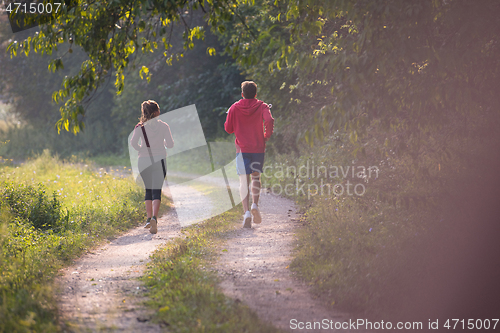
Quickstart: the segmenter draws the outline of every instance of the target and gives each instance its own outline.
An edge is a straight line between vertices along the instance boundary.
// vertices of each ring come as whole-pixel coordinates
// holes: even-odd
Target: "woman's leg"
[[[165,164],[163,164],[165,160],[160,160],[153,165],[152,182],[152,216],[158,217],[161,199],[161,190],[163,186],[166,174],[166,169],[164,169]]]
[[[153,202],[152,200],[145,200],[146,211],[147,213],[147,218],[151,218],[154,215]]]
[[[152,211],[153,217],[151,220],[151,224],[150,233],[155,234],[157,233],[157,221],[158,215],[161,199],[161,190],[159,189],[156,189],[152,190],[153,197],[152,204]]]
[[[158,214],[160,206],[161,201],[162,200],[156,199],[152,201],[152,215],[156,217],[158,217]]]
[[[142,179],[145,187],[145,204],[148,221],[153,215],[152,196],[152,172],[149,158],[140,157],[138,161],[138,166],[140,173]]]

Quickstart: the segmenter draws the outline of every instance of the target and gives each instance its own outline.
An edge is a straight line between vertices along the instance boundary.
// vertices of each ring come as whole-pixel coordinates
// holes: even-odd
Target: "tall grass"
[[[304,151],[302,155],[282,155],[274,157],[270,177],[263,176],[263,183],[275,191],[293,183],[293,190],[305,183],[304,193],[295,191],[291,197],[299,203],[303,214],[293,261],[289,267],[311,286],[312,292],[328,304],[363,313],[374,318],[402,318],[409,315],[411,319],[432,317],[458,315],[471,316],[473,311],[478,316],[498,308],[498,303],[493,307],[491,292],[496,287],[487,279],[500,276],[486,259],[473,257],[471,253],[480,253],[486,258],[498,255],[498,243],[487,239],[498,234],[498,223],[493,222],[494,199],[499,197],[497,168],[499,140],[498,135],[492,135],[498,125],[498,117],[486,116],[469,121],[467,131],[453,123],[437,132],[431,133],[421,147],[417,158],[405,153],[396,154],[382,145],[384,133],[375,129],[369,134],[372,139],[363,143],[367,155],[353,155],[354,145],[341,135],[329,137],[324,144]],[[326,177],[299,177],[296,173],[288,176],[277,171],[279,166],[304,166],[308,160],[310,165],[359,166],[378,166],[379,176],[368,179],[353,178],[351,173],[336,178]],[[321,195],[320,184],[345,184],[348,180],[352,183],[364,183],[366,190],[363,196],[327,194],[327,185]],[[462,302],[455,305],[449,295],[470,294],[469,289],[478,291]],[[475,290],[482,280],[486,280],[483,290]],[[464,286],[461,290],[458,281]],[[309,184],[312,192],[307,191]]]
[[[96,171],[90,166],[64,163],[46,152],[39,157],[20,166],[3,166],[0,170],[0,301],[0,332],[57,332],[57,310],[52,287],[53,278],[59,269],[87,249],[97,245],[105,239],[137,224],[143,214],[142,203],[142,192],[129,180],[100,171]]]

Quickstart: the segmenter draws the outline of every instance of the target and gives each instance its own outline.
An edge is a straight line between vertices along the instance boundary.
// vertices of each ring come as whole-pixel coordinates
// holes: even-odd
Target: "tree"
[[[347,130],[353,143],[364,135],[369,125],[376,121],[385,129],[391,129],[395,135],[388,135],[388,139],[394,139],[393,148],[409,147],[418,150],[427,131],[438,128],[455,115],[469,116],[491,109],[498,109],[500,102],[497,90],[500,78],[500,22],[495,14],[500,10],[500,3],[493,1],[472,2],[463,0],[447,1],[371,1],[333,0],[275,1],[262,0],[254,7],[241,5],[240,10],[247,19],[244,26],[235,20],[226,22],[225,37],[228,49],[247,73],[266,85],[267,98],[280,102],[276,107],[285,106],[281,113],[310,144],[338,129]]]
[[[204,41],[200,41],[173,66],[166,65],[163,53],[158,51],[142,55],[136,60],[149,68],[148,80],[142,80],[139,72],[130,68],[123,73],[128,77],[122,94],[116,97],[116,87],[108,83],[100,86],[92,96],[92,103],[85,106],[85,116],[80,119],[85,122],[86,130],[77,137],[68,133],[52,133],[57,119],[57,106],[51,99],[52,92],[57,89],[63,79],[78,72],[82,63],[88,58],[81,48],[73,46],[71,56],[67,53],[69,45],[64,45],[50,55],[9,58],[5,52],[0,53],[0,70],[4,87],[0,89],[0,95],[8,99],[17,117],[23,124],[22,128],[14,129],[2,134],[12,141],[2,149],[2,154],[17,157],[40,153],[46,148],[64,157],[79,154],[91,156],[98,154],[119,154],[127,147],[124,139],[135,125],[140,114],[140,104],[146,99],[153,99],[159,102],[163,113],[188,104],[196,104],[207,139],[214,140],[220,136],[227,108],[239,97],[239,85],[242,80],[238,69],[230,57],[222,56],[222,48],[215,35],[206,30]],[[172,52],[183,52],[182,26],[178,26],[172,32]],[[66,53],[65,68],[51,74],[47,70],[47,62],[57,59]],[[201,14],[193,15],[193,24],[206,27]],[[5,31],[0,38],[6,41],[13,36]],[[27,38],[29,31],[16,33],[16,37]],[[6,45],[0,42],[0,50],[5,51]],[[211,55],[206,51],[210,47]]]
[[[150,82],[141,79],[139,71],[132,71],[128,75],[124,88],[123,93],[115,98],[116,104],[113,110],[113,117],[124,124],[122,135],[128,135],[131,129],[135,125],[140,114],[140,105],[146,99],[152,99],[158,102],[163,113],[191,104],[196,104],[197,109],[206,138],[212,141],[219,137],[228,135],[223,130],[223,124],[225,120],[225,113],[230,105],[240,98],[241,91],[239,87],[243,79],[238,68],[231,57],[222,55],[222,47],[213,33],[206,31],[204,40],[195,44],[193,49],[185,53],[183,57],[171,66],[164,65],[164,55],[158,52],[143,56],[142,63],[149,68]],[[172,44],[174,48],[182,42],[182,35],[175,31],[173,35],[175,40]],[[195,18],[195,24],[204,25],[201,18]],[[211,49],[211,54],[208,54],[207,49]],[[183,46],[177,46],[181,51]]]
[[[69,46],[67,54],[51,61],[49,68],[54,71],[64,68],[63,58],[71,55],[74,46],[80,46],[89,58],[82,63],[79,73],[64,78],[60,89],[52,94],[55,102],[66,102],[60,107],[61,118],[57,123],[57,128],[78,132],[85,126],[81,118],[85,113],[85,106],[90,100],[93,92],[114,74],[118,95],[124,90],[124,72],[127,67],[135,67],[139,49],[144,54],[163,47],[166,62],[171,64],[173,60],[183,56],[183,52],[171,52],[174,24],[180,24],[184,29],[184,49],[193,49],[195,40],[204,38],[204,29],[200,26],[191,26],[190,21],[197,10],[204,12],[206,21],[214,29],[223,29],[222,22],[231,18],[238,2],[231,0],[190,1],[186,0],[151,1],[147,0],[123,0],[114,2],[79,1],[72,7],[63,6],[61,15],[55,18],[52,23],[41,26],[40,31],[20,42],[14,40],[7,49],[14,56],[23,53],[28,56],[31,51],[43,54],[51,54],[64,44]],[[149,80],[149,68],[141,65],[139,74]],[[208,50],[213,53],[213,47]]]
[[[78,131],[84,111],[82,104],[99,84],[114,71],[118,93],[123,90],[124,68],[136,65],[138,50],[147,53],[163,45],[167,62],[183,55],[183,51],[172,52],[170,33],[175,21],[184,28],[184,49],[192,48],[196,39],[204,38],[204,29],[200,26],[190,27],[189,19],[196,9],[204,11],[207,24],[222,36],[227,52],[233,55],[248,76],[260,82],[264,96],[276,104],[278,116],[292,127],[297,126],[302,137],[311,144],[337,129],[347,129],[353,142],[364,136],[369,125],[376,121],[385,129],[392,129],[395,134],[387,137],[399,148],[412,147],[417,150],[426,132],[447,122],[451,111],[462,115],[498,107],[500,103],[495,87],[499,83],[500,60],[499,41],[500,23],[495,14],[500,10],[500,3],[495,1],[439,0],[421,2],[393,0],[378,1],[332,0],[263,0],[179,1],[153,2],[124,0],[110,3],[90,2],[68,9],[51,25],[43,26],[39,34],[21,43],[12,43],[9,49],[12,54],[33,49],[38,52],[52,52],[59,43],[72,42],[83,47],[89,57],[78,74],[64,79],[62,88],[53,95],[56,101],[66,100],[57,126]],[[62,59],[55,59],[50,66],[54,70],[63,67]],[[140,74],[148,79],[149,67],[140,67]]]

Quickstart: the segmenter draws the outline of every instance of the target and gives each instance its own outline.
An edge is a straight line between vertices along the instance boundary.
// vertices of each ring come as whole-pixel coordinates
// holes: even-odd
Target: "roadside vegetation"
[[[57,309],[55,301],[53,281],[59,269],[87,250],[137,224],[143,218],[142,191],[129,179],[122,178],[97,170],[91,165],[63,162],[46,151],[40,156],[21,165],[8,165],[4,163],[0,165],[0,319],[0,332],[57,332]]]
[[[426,320],[428,316],[443,314],[439,308],[442,295],[468,289],[478,293],[469,299],[468,311],[479,316],[494,312],[496,302],[490,294],[491,289],[485,287],[495,275],[495,268],[477,265],[478,261],[491,260],[498,254],[498,247],[491,237],[498,234],[495,218],[487,208],[499,197],[497,170],[490,167],[499,163],[495,152],[500,148],[500,138],[494,131],[500,123],[497,115],[490,113],[471,119],[457,118],[449,125],[429,134],[416,159],[407,152],[396,153],[376,140],[384,135],[372,126],[367,139],[361,142],[365,149],[365,153],[352,154],[356,147],[346,133],[338,132],[321,145],[310,148],[302,147],[300,154],[275,155],[263,180],[274,193],[288,194],[283,190],[289,185],[288,195],[297,202],[303,214],[293,261],[289,267],[311,286],[311,291],[329,306],[335,306],[378,319],[383,318],[400,320],[405,318]],[[363,184],[363,195],[356,195],[353,188],[357,184]],[[475,267],[464,275],[455,273],[469,266]],[[462,303],[455,308],[446,309],[452,313],[464,308]],[[378,169],[369,176],[368,168],[374,166]],[[347,192],[347,182],[351,183],[349,196]],[[359,173],[362,167],[366,168],[366,173]],[[479,288],[475,283],[485,283]]]

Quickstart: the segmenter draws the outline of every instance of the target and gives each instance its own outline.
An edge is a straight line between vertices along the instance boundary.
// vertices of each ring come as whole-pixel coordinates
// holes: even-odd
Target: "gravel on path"
[[[221,250],[221,255],[215,266],[221,278],[220,287],[227,296],[241,300],[257,313],[260,318],[286,331],[292,330],[293,323],[322,322],[325,318],[333,323],[348,320],[348,314],[328,309],[310,295],[307,286],[292,275],[289,269],[293,245],[295,241],[294,231],[298,228],[296,208],[291,200],[265,193],[261,198],[260,206],[262,217],[262,225],[254,224],[251,229],[238,229],[232,233]],[[58,281],[61,318],[66,332],[96,332],[103,331],[152,333],[161,331],[160,326],[149,321],[151,314],[144,305],[146,289],[138,278],[144,274],[145,266],[154,250],[170,239],[181,236],[181,228],[174,208],[158,220],[158,232],[155,236],[141,226],[136,228],[83,256],[70,267],[63,269]],[[200,194],[194,189],[186,186],[185,200],[191,197],[195,200],[199,200]],[[315,330],[294,330],[301,332],[312,332]]]
[[[143,304],[145,288],[139,279],[144,273],[150,255],[160,246],[170,239],[181,236],[179,223],[174,208],[166,214],[158,219],[158,233],[153,235],[141,226],[133,229],[121,236],[79,258],[72,266],[62,270],[58,283],[61,289],[59,293],[59,306],[61,315],[67,331],[76,332],[95,332],[102,331],[131,332],[160,332],[160,325],[149,323],[150,315]],[[187,192],[196,190],[186,188]]]
[[[298,228],[296,208],[291,200],[270,194],[263,194],[260,198],[259,206],[262,217],[262,224],[253,224],[251,229],[242,228],[236,231],[228,240],[221,250],[220,258],[216,265],[221,280],[220,287],[227,296],[238,299],[246,304],[258,314],[260,318],[271,323],[277,327],[287,331],[297,327],[299,322],[321,322],[324,318],[334,323],[348,320],[348,314],[327,309],[317,300],[311,296],[306,285],[293,276],[289,269],[293,246],[295,239],[294,232]],[[315,330],[298,330],[294,332],[314,332]]]

